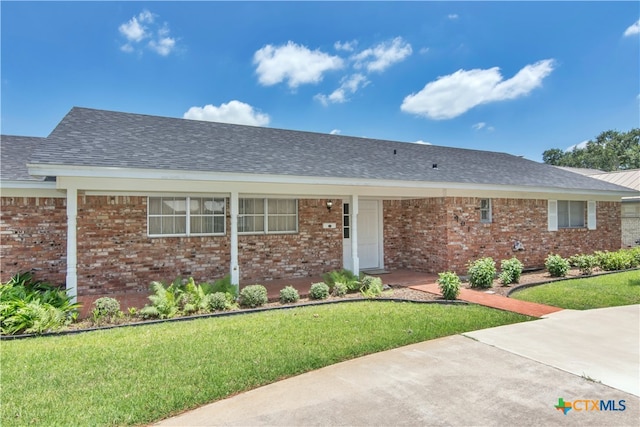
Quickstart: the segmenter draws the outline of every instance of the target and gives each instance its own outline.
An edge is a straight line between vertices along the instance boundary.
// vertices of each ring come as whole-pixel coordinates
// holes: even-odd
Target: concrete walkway
[[[534,317],[540,317],[563,310],[561,308],[555,307],[537,303],[523,301],[494,294],[490,294],[479,291],[466,289],[460,289],[459,300],[470,302],[489,307],[513,312]],[[412,289],[428,292],[433,294],[442,295],[437,283],[408,286]]]
[[[489,329],[420,343],[344,362],[255,389],[160,422],[161,426],[197,426],[232,425],[242,426],[391,425],[503,425],[536,426],[596,425],[637,426],[640,418],[640,401],[638,388],[640,352],[640,305],[578,312],[566,310],[535,321]],[[560,398],[567,402],[582,400],[614,401],[617,409],[625,404],[625,411],[600,411],[572,410],[565,414],[555,408]]]

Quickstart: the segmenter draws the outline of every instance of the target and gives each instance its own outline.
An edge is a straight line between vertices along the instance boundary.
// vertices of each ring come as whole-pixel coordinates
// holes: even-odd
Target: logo
[[[617,401],[613,400],[595,400],[585,399],[575,400],[571,402],[566,401],[561,397],[559,397],[557,405],[553,406],[565,415],[572,409],[577,412],[590,411],[623,411],[626,409],[625,400],[621,400]]]

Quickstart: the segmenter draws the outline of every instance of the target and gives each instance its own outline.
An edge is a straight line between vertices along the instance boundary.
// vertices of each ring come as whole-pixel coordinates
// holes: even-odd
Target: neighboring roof
[[[576,167],[556,166],[557,168],[565,170],[587,176],[592,176],[592,175],[605,173],[607,172],[597,169],[582,168]]]
[[[640,169],[630,170],[618,171],[606,173],[602,173],[591,175],[591,177],[636,190],[636,191],[640,191]]]
[[[463,149],[325,134],[115,112],[74,107],[63,119],[47,139],[47,143],[35,151],[30,163],[58,168],[78,166],[89,167],[94,171],[104,168],[118,168],[251,174],[260,174],[334,178],[504,185],[583,190],[622,191],[621,187],[508,154],[484,151]]]
[[[45,181],[44,177],[35,177],[30,175],[26,165],[34,150],[43,144],[46,138],[36,137],[13,136],[7,135],[0,135],[0,158],[1,162],[0,167],[0,179],[3,181]]]

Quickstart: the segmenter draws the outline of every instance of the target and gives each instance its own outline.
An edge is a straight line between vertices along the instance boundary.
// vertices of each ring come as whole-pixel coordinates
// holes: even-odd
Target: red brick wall
[[[318,276],[326,272],[342,268],[342,207],[340,203],[335,203],[331,211],[327,210],[325,200],[307,199],[299,199],[298,204],[298,234],[243,235],[239,236],[239,259],[241,279],[241,284],[249,284],[268,280]],[[335,223],[337,228],[323,229],[323,223]]]
[[[179,276],[192,277],[198,281],[214,280],[228,274],[230,261],[229,235],[223,236],[148,238],[147,233],[147,196],[81,196],[78,205],[78,258],[77,267],[79,295],[137,292],[147,292],[152,281],[162,281],[169,282]]]
[[[597,202],[597,229],[561,229],[555,232],[547,231],[547,200],[492,199],[492,223],[480,223],[479,198],[449,198],[420,200],[384,201],[384,212],[385,266],[389,268],[402,268],[436,273],[449,269],[465,276],[469,262],[488,255],[498,261],[516,256],[527,267],[542,267],[547,254],[556,253],[566,257],[579,253],[590,253],[596,250],[616,250],[620,248],[620,202]],[[525,251],[513,251],[513,244],[518,239],[525,247]]]
[[[228,275],[230,262],[230,220],[228,216],[226,236],[179,237],[151,238],[147,237],[146,197],[114,196],[80,196],[78,210],[78,282],[80,295],[147,291],[152,280],[171,281],[177,276],[192,277],[198,281],[210,281]],[[329,213],[323,200],[299,200],[299,230],[298,234],[262,235],[239,235],[239,258],[241,282],[245,284],[274,279],[313,276],[341,267],[342,257],[340,220],[341,208],[336,206]],[[338,226],[334,229],[322,229],[323,222],[335,222]]]
[[[64,285],[66,274],[66,198],[1,197],[0,229],[2,260],[0,264],[0,281],[5,282],[12,276],[18,272],[36,269],[36,278],[58,285]]]

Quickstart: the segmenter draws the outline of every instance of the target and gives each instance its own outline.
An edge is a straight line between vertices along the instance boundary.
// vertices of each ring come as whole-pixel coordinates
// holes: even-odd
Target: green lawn
[[[513,293],[511,297],[516,299],[540,303],[563,308],[581,310],[616,306],[636,304],[640,304],[640,270],[635,270],[621,273],[562,281],[534,287]]]
[[[517,314],[470,305],[441,305],[383,302],[361,302],[283,310],[220,318],[214,318],[110,330],[66,336],[46,337],[2,342],[0,399],[2,403],[0,424],[5,427],[15,425],[134,425],[152,422],[182,411],[287,377],[367,354],[444,336],[531,319]]]

